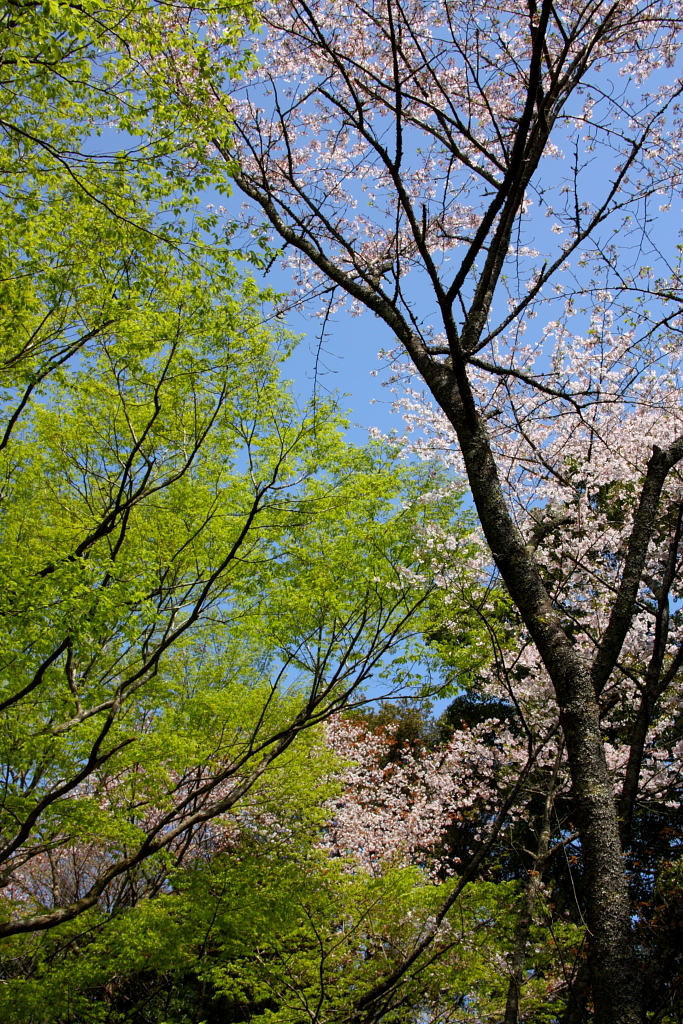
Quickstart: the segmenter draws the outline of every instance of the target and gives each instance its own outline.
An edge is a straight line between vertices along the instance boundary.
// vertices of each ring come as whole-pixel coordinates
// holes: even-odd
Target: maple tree
[[[215,219],[197,214],[186,172],[199,155],[195,119],[183,119],[184,102],[162,99],[158,66],[162,39],[195,82],[217,82],[240,62],[209,63],[227,37],[211,44],[212,12],[231,18],[231,6],[51,5],[7,4],[0,10],[0,56],[4,63],[0,212],[0,472],[2,479],[0,637],[0,746],[4,768],[0,793],[1,937],[54,929],[101,905],[113,913],[163,890],[170,868],[221,844],[221,825],[212,823],[256,788],[275,761],[398,656],[396,683],[410,679],[419,617],[427,612],[432,585],[397,574],[415,558],[415,529],[430,502],[450,519],[458,502],[453,489],[430,499],[439,471],[410,472],[381,444],[360,449],[343,443],[344,420],[332,402],[301,409],[279,373],[293,342],[278,324],[269,326],[271,295],[237,270],[238,254],[210,241]],[[112,117],[129,150],[93,153],[93,142]]]

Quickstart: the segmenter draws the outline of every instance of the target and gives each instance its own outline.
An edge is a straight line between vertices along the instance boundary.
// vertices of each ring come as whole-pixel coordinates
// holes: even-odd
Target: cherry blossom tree
[[[679,401],[670,379],[651,379],[632,405],[620,400],[586,411],[583,425],[557,405],[551,440],[532,399],[526,410],[524,439],[536,453],[543,449],[542,463],[533,474],[518,463],[512,450],[514,441],[501,424],[495,438],[510,497],[518,502],[516,512],[556,607],[560,610],[574,644],[589,662],[599,650],[611,621],[611,610],[642,497],[640,486],[653,445],[664,444],[677,423],[669,411]],[[680,723],[681,689],[681,484],[679,472],[672,472],[663,487],[630,624],[614,669],[601,692],[601,724],[632,892],[637,895],[634,921],[649,906],[660,870],[665,876],[674,848],[653,838],[654,822],[677,837],[683,775]],[[490,683],[496,693],[506,693],[528,719],[539,711],[538,699],[550,681],[529,632],[524,630],[511,647],[499,644]],[[406,446],[416,454],[438,451],[457,461],[451,429],[440,411],[409,384],[395,389],[397,404],[407,419]],[[580,1020],[589,990],[585,964],[576,976],[566,1020]],[[423,433],[416,439],[411,435],[419,423]],[[518,411],[525,397],[517,395]],[[407,370],[394,363],[396,373]],[[652,404],[662,412],[652,415]]]
[[[487,956],[498,963],[494,973],[508,979],[507,998],[499,1009],[507,1021],[517,1021],[520,1007],[530,1011],[528,992],[536,973],[528,959],[531,929],[538,918],[562,927],[563,921],[551,911],[551,890],[543,879],[551,856],[564,852],[574,839],[556,799],[566,805],[569,783],[563,744],[554,728],[544,742],[531,748],[519,723],[491,717],[445,729],[451,736],[433,736],[401,741],[401,708],[389,705],[386,710],[397,716],[378,726],[386,715],[334,719],[327,728],[328,745],[346,761],[341,795],[329,802],[333,812],[323,846],[334,856],[351,857],[361,870],[379,877],[396,866],[419,866],[438,882],[456,875],[457,887],[448,894],[447,903],[458,896],[470,881],[491,880],[491,859],[508,863],[504,872],[497,875],[501,889],[500,917],[519,917],[504,954],[493,942]],[[546,959],[543,972],[545,990],[562,1003],[568,986],[559,960],[551,970]],[[522,886],[515,909],[502,893],[510,871]],[[468,990],[452,989],[451,999],[465,998],[477,1002],[476,984]],[[391,998],[381,1006],[384,1013],[391,1007]],[[543,943],[553,960],[552,944]],[[457,715],[457,700],[450,711]],[[449,952],[447,945],[437,959]]]
[[[439,843],[449,825],[475,811],[477,818],[494,819],[506,794],[506,782],[515,781],[527,762],[526,742],[494,722],[488,721],[473,729],[456,732],[450,741],[431,750],[402,746],[394,759],[390,756],[398,724],[394,722],[379,730],[373,729],[361,722],[342,718],[334,720],[328,729],[328,744],[351,763],[344,774],[344,789],[338,800],[334,801],[334,817],[326,844],[335,855],[351,854],[368,872],[381,872],[383,864],[395,861],[423,864],[437,876],[445,866],[439,855]],[[496,743],[487,743],[482,736],[496,730]]]
[[[330,307],[344,298],[382,319],[406,354],[405,374],[421,378],[436,409],[430,414],[417,387],[411,399],[420,426],[435,426],[430,450],[453,451],[466,475],[494,565],[510,594],[528,636],[528,686],[551,687],[566,746],[583,857],[592,993],[597,1022],[641,1021],[640,976],[631,940],[632,913],[622,853],[647,757],[656,760],[658,711],[674,692],[682,648],[671,614],[679,565],[681,424],[679,251],[668,235],[668,212],[680,195],[681,169],[678,56],[680,9],[659,2],[482,4],[388,0],[384,3],[291,0],[265,9],[260,69],[231,96],[237,138],[213,140],[235,182],[281,238],[298,275],[300,298],[319,296]],[[616,802],[607,716],[621,701],[629,734],[621,789]],[[400,967],[358,1005],[371,1020],[376,1002],[400,982]]]

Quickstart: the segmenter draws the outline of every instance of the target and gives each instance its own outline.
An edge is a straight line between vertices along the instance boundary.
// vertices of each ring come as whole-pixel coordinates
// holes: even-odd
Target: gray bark
[[[498,569],[535,642],[555,688],[569,761],[583,854],[588,928],[591,934],[591,972],[597,1024],[642,1024],[639,967],[631,945],[630,909],[616,809],[601,736],[599,706],[590,671],[571,644],[554,609],[532,557],[507,508],[484,422],[476,411],[468,385],[464,403],[459,390],[452,386],[447,370],[431,374],[430,386],[457,432],[478,514]]]

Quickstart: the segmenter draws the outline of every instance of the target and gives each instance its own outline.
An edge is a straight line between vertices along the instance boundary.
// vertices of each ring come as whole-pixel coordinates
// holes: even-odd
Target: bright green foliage
[[[372,676],[389,674],[395,686],[414,679],[415,642],[427,619],[432,580],[401,575],[414,563],[430,475],[411,472],[378,446],[356,450],[343,443],[343,423],[332,405],[300,410],[278,372],[292,341],[264,325],[264,295],[249,280],[239,280],[227,251],[206,242],[215,221],[193,217],[186,173],[198,137],[228,129],[226,113],[212,102],[223,76],[240,73],[233,51],[248,9],[226,4],[93,4],[6,4],[0,11],[0,57],[3,61],[0,174],[0,476],[3,488],[0,515],[0,743],[5,770],[0,805],[0,870],[4,872],[2,935],[54,926],[98,904],[115,909],[157,892],[172,865],[218,841],[209,823],[257,790],[270,766],[296,746],[301,733],[339,708]],[[171,99],[162,86],[162,61],[173,60],[179,85]],[[455,502],[432,501],[429,513],[449,523]],[[185,108],[183,88],[192,89],[194,112]]]
[[[220,97],[222,82],[238,75],[250,57],[236,50],[243,28],[254,24],[251,4],[237,0],[204,0],[197,4],[138,0],[88,0],[78,4],[53,0],[45,4],[10,0],[0,5],[0,62],[2,66],[0,130],[6,140],[1,159],[3,194],[16,198],[26,195],[27,182],[39,190],[70,182],[101,207],[125,215],[115,206],[132,198],[132,189],[141,188],[144,199],[170,200],[172,186],[178,208],[211,178],[211,159],[200,139],[224,135],[230,122]],[[175,88],[169,90],[169,73]],[[189,184],[189,165],[194,173]]]
[[[167,98],[158,69],[164,55],[173,52],[176,61],[192,71],[195,92],[215,90],[222,77],[240,72],[232,48],[248,8],[218,3],[198,7],[140,2],[106,3],[90,0],[83,5],[10,3],[0,5],[0,136],[0,394],[7,402],[7,420],[0,433],[1,448],[34,389],[92,340],[119,326],[152,293],[156,295],[167,265],[171,278],[201,282],[202,270],[195,262],[205,248],[215,219],[198,216],[195,188],[210,181],[210,170],[199,180],[188,175],[188,163],[196,159],[197,120],[180,100]],[[199,108],[214,119],[213,132],[226,131],[228,118],[208,102]],[[213,247],[211,262],[228,268],[224,247]],[[222,27],[220,43],[211,44],[211,30],[220,15]]]
[[[389,868],[380,878],[354,872],[342,861],[329,861],[314,847],[319,825],[316,809],[328,790],[321,778],[325,758],[321,751],[309,748],[308,763],[292,762],[286,771],[300,777],[297,795],[290,790],[276,806],[272,792],[260,808],[269,817],[265,828],[242,832],[235,855],[220,854],[173,876],[173,890],[107,921],[96,913],[38,939],[13,941],[17,977],[6,985],[0,1008],[7,1022],[45,1024],[139,1021],[161,1024],[254,1020],[262,1022],[339,1021],[346,1019],[357,995],[368,990],[406,955],[454,883],[428,884],[415,868]],[[432,1021],[500,1021],[507,990],[506,967],[516,920],[517,883],[478,882],[470,885],[442,930],[429,958],[411,971],[401,990],[401,1003],[386,1019],[409,1020],[426,1013]],[[573,926],[557,926],[550,941],[541,921],[532,931],[529,958],[530,980],[524,991],[524,1019],[543,1021],[561,961],[579,937]]]
[[[432,583],[408,583],[400,574],[416,556],[418,526],[427,511],[415,498],[431,481],[396,465],[382,448],[359,450],[346,446],[332,408],[300,413],[277,376],[278,351],[260,324],[257,298],[246,285],[239,299],[219,272],[188,280],[167,264],[147,298],[81,351],[79,361],[59,372],[25,411],[3,455],[1,658],[3,681],[1,739],[6,770],[2,858],[16,899],[26,890],[55,913],[84,895],[112,869],[178,844],[198,811],[208,819],[241,798],[241,791],[307,727],[328,715],[371,676],[391,669],[394,685],[412,678],[409,642]],[[76,851],[77,866],[55,867],[52,849]],[[431,505],[430,514],[450,519],[453,500]],[[142,879],[142,893],[155,883]]]

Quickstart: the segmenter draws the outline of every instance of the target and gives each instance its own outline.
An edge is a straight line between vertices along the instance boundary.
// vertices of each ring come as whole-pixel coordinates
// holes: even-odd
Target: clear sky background
[[[401,417],[391,411],[391,393],[380,385],[383,375],[373,376],[383,366],[377,355],[381,349],[393,347],[395,340],[386,325],[369,312],[352,317],[346,309],[342,309],[326,322],[321,342],[322,323],[311,310],[306,313],[291,312],[286,317],[286,323],[295,333],[304,335],[285,366],[284,373],[293,379],[297,393],[304,402],[312,396],[315,388],[322,397],[334,391],[338,394],[340,407],[350,415],[349,439],[356,443],[366,443],[368,427],[377,427],[386,432],[403,429]],[[285,270],[266,278],[276,288],[289,289],[292,285]]]

